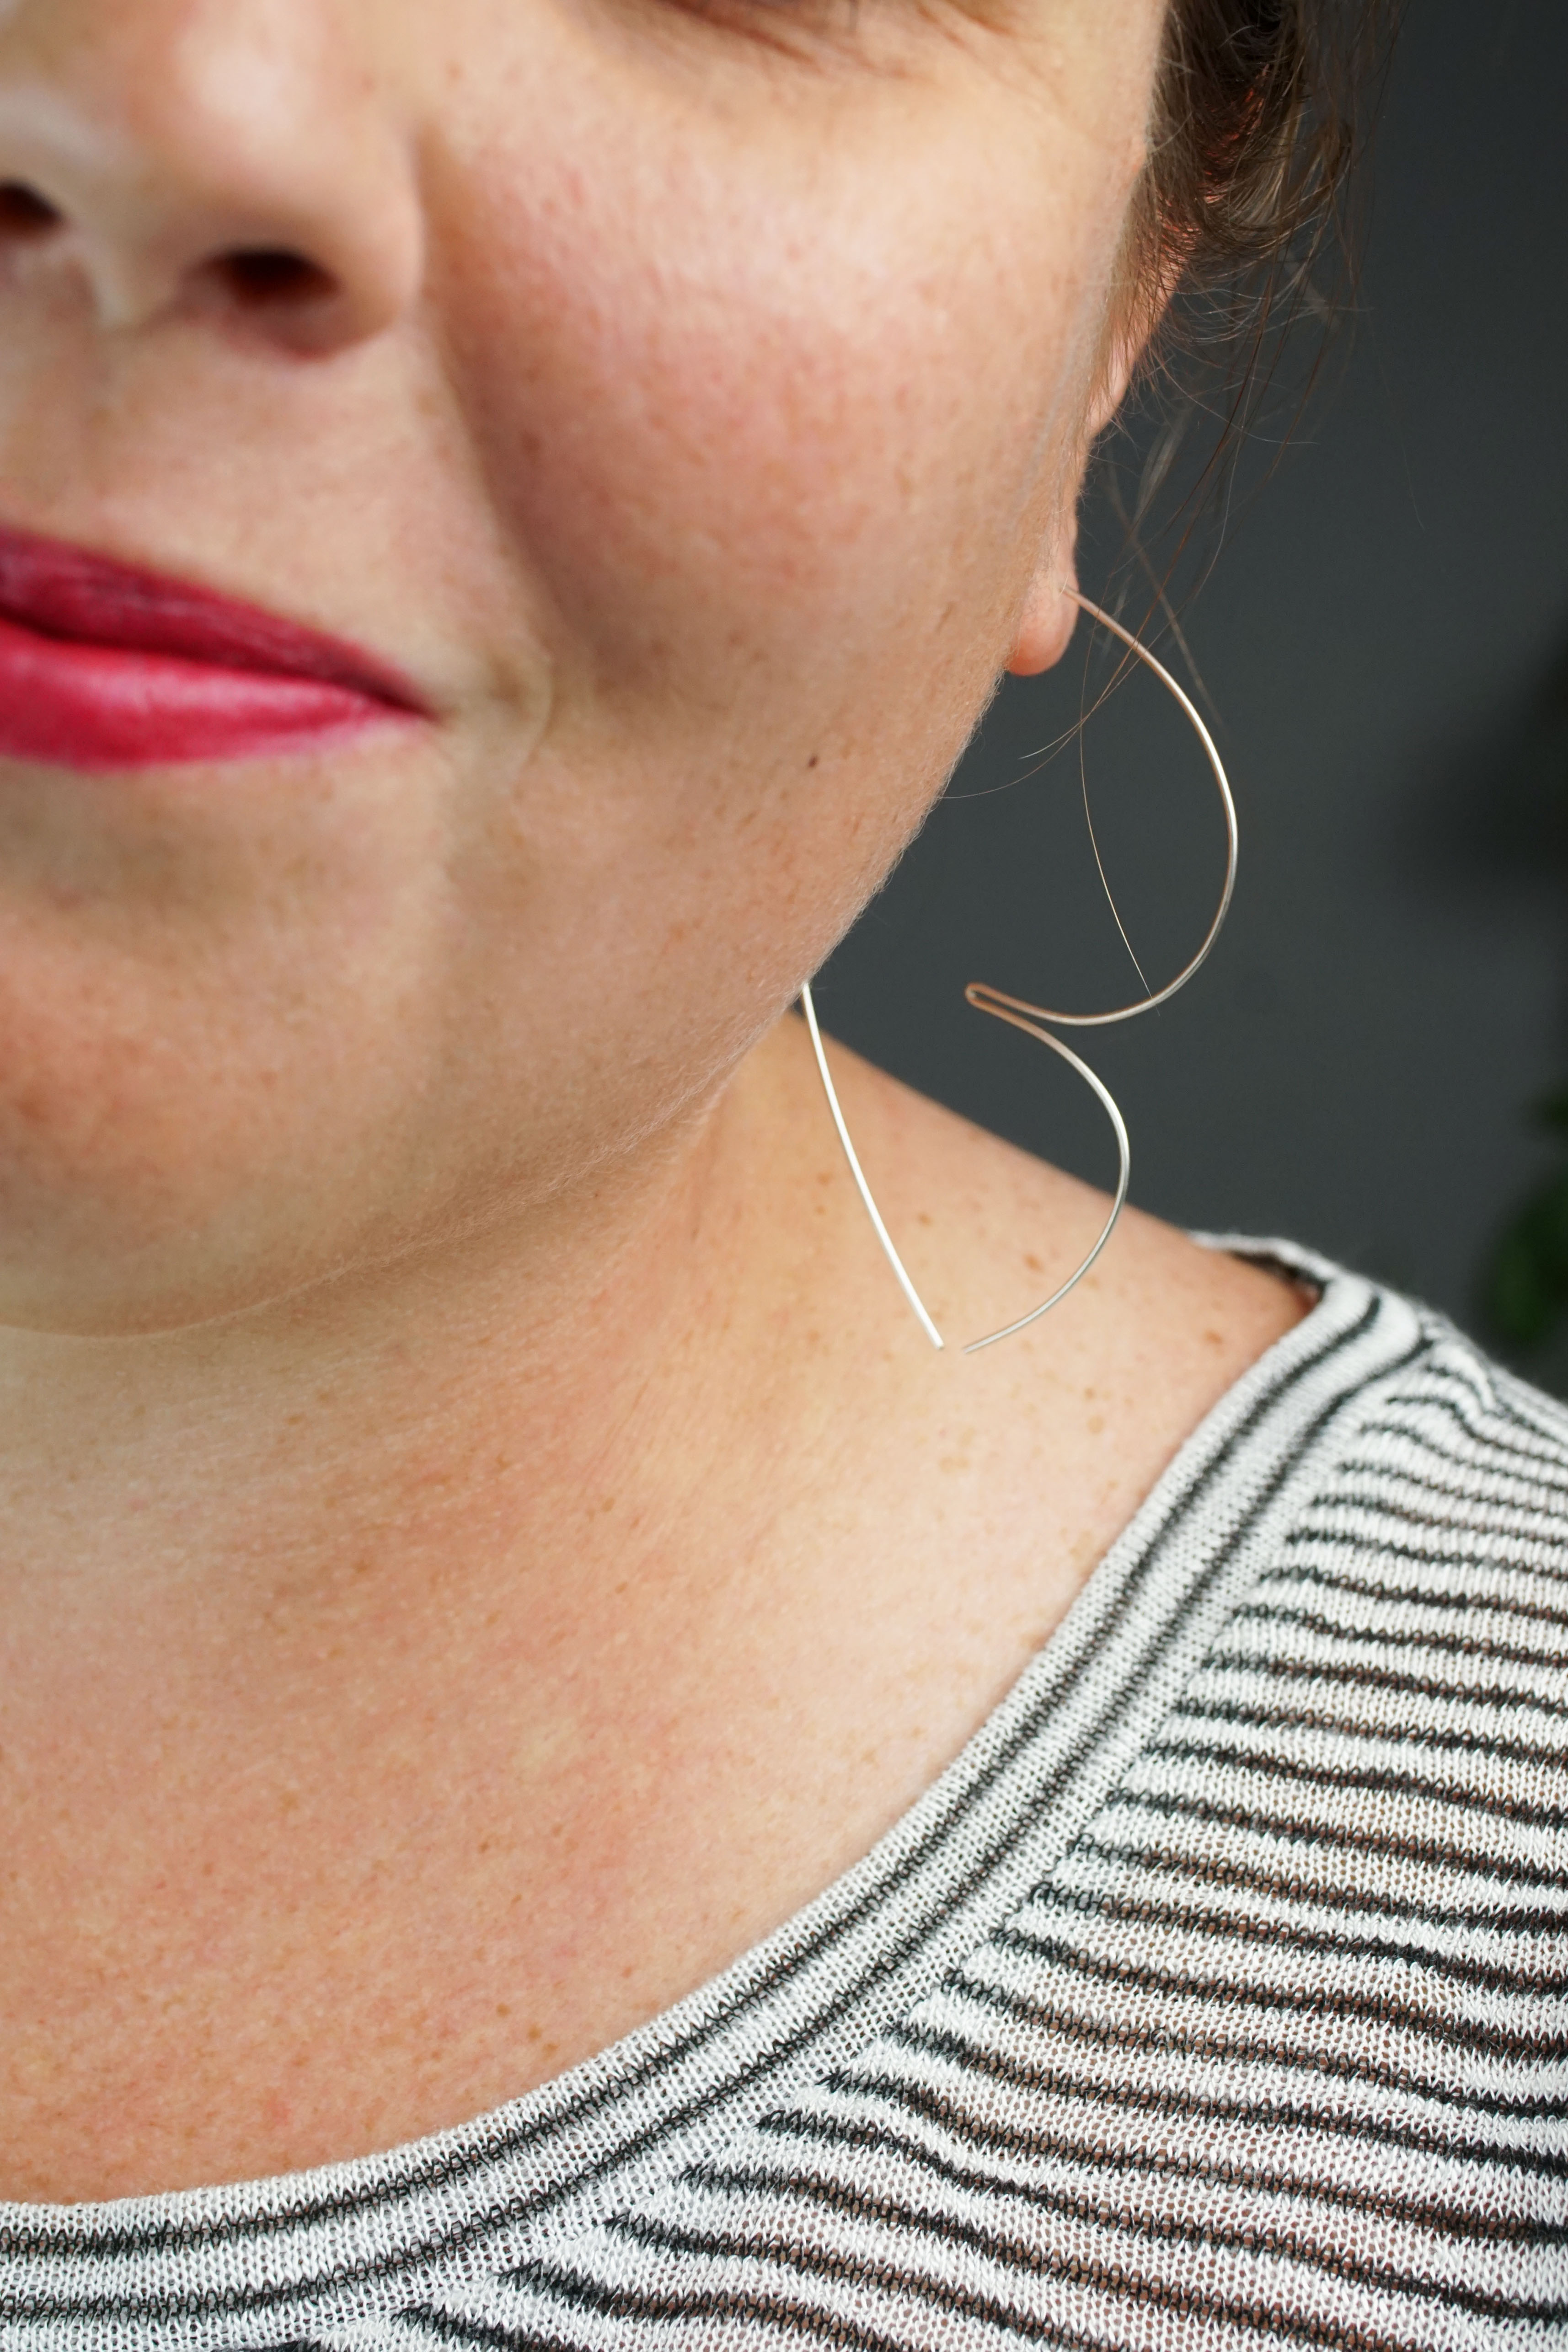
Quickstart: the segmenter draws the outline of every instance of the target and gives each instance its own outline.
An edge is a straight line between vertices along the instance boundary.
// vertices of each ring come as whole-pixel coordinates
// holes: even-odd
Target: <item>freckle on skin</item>
[[[1043,1271],[1042,1263],[1036,1255],[1031,1252],[1024,1254],[1024,1265],[1031,1272],[1040,1273]]]
[[[1212,1329],[1206,1329],[1203,1336],[1206,1341],[1212,1346],[1221,1346],[1223,1342],[1222,1336],[1219,1331]]]

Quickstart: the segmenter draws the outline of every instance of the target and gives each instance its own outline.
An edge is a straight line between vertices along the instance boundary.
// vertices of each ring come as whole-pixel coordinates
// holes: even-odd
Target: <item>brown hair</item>
[[[1206,287],[1312,257],[1341,226],[1343,187],[1362,139],[1375,76],[1385,53],[1397,0],[1170,0],[1144,201],[1144,261],[1154,260],[1168,284],[1176,271]]]
[[[1165,265],[1207,282],[1273,265],[1306,239],[1316,244],[1335,217],[1340,192],[1356,145],[1356,119],[1386,11],[1372,0],[1171,0],[1145,188],[1145,228]]]
[[[1130,501],[1124,501],[1114,453],[1108,453],[1112,498],[1142,569],[1150,570],[1144,535],[1172,487],[1169,469],[1196,413],[1217,425],[1186,493],[1168,501],[1183,536],[1210,493],[1228,500],[1247,420],[1265,400],[1297,320],[1306,311],[1321,328],[1332,322],[1355,277],[1355,246],[1347,192],[1366,133],[1402,0],[1169,0],[1146,168],[1128,232],[1124,318],[1139,341],[1156,319],[1163,322],[1145,348],[1143,376],[1158,379],[1155,406],[1165,421]],[[1323,355],[1321,334],[1310,349],[1305,377],[1285,386],[1286,417],[1298,411]]]

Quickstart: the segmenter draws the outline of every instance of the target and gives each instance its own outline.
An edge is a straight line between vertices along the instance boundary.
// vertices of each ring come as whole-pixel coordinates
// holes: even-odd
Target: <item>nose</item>
[[[326,354],[378,334],[405,313],[420,290],[423,227],[411,147],[375,52],[378,0],[0,0],[0,286],[71,286],[88,299],[105,331],[141,330],[174,316],[209,315],[304,352]]]

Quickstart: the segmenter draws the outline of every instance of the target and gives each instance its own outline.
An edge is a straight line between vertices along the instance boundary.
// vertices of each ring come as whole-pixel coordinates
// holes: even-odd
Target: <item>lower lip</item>
[[[173,763],[246,759],[313,748],[375,725],[409,721],[410,711],[335,683],[49,637],[0,616],[0,756],[89,770],[119,770]]]

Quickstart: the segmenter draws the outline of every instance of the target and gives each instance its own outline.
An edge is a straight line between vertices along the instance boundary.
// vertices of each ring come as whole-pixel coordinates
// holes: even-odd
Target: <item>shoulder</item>
[[[828,1049],[847,1119],[878,1202],[915,1280],[947,1339],[962,1343],[1014,1319],[1060,1284],[1091,1248],[1110,1208],[1108,1194],[929,1099],[831,1041]],[[1201,1245],[1194,1237],[1129,1203],[1110,1244],[1073,1295],[998,1355],[1024,1370],[1045,1370],[1052,1389],[1077,1372],[1125,1400],[1143,1394],[1159,1420],[1189,1427],[1237,1376],[1306,1312],[1312,1294],[1288,1267]],[[846,1195],[851,1182],[837,1155],[802,1029],[792,1047],[797,1122]]]
[[[1274,1695],[1263,1710],[1271,1721],[1346,1737],[1452,1759],[1478,1804],[1491,1805],[1517,1767],[1527,1764],[1563,1784],[1568,1750],[1568,1410],[1502,1370],[1446,1321],[1369,1284],[1330,1274],[1327,1296],[1398,1340],[1393,1361],[1350,1369],[1343,1401],[1277,1533],[1247,1608],[1258,1672]]]
[[[1150,2113],[1191,2136],[1181,2163],[1186,2226],[1212,2252],[1215,2323],[1245,2333],[1260,2248],[1270,2287],[1305,2333],[1350,2323],[1378,2341],[1426,2342],[1440,2311],[1464,2332],[1479,2322],[1563,2319],[1557,2234],[1540,2217],[1562,2182],[1564,1955],[1568,1938],[1568,1416],[1497,1368],[1447,1324],[1386,1290],[1291,1252],[1324,1286],[1320,1307],[1241,1381],[1183,1455],[1127,1543],[1080,1651],[1092,1674],[1123,1600],[1144,1612],[1146,1708],[1097,1803],[1018,1912],[993,1938],[1038,2026],[1024,2054],[1036,2082],[1083,2079],[1082,2045],[1094,2043],[1094,2099],[1135,2117],[1124,2147],[1086,2130],[1082,2163],[1115,2221],[1102,2241],[1107,2269],[1129,2230],[1150,2248],[1172,2227],[1159,2184],[1134,2175]],[[965,1965],[982,1991],[1000,1970],[989,1949]]]
[[[1027,1369],[1049,1352],[1054,1391],[1070,1363],[1186,1436],[1310,1317],[1313,1327],[1279,1377],[1334,1407],[1310,1448],[1315,1468],[1361,1495],[1359,1519],[1369,1543],[1393,1538],[1391,1517],[1375,1539],[1366,1511],[1404,1512],[1434,1538],[1457,1511],[1451,1531],[1511,1559],[1524,1540],[1558,1541],[1568,1492],[1568,1408],[1503,1370],[1441,1316],[1292,1242],[1183,1231],[1128,1205],[1107,1251],[1063,1306],[998,1354]],[[891,1226],[946,1330],[961,1340],[1015,1316],[1061,1279],[1092,1244],[1108,1210],[1107,1195],[924,1097],[835,1045],[831,1049],[846,1109]],[[1284,1424],[1270,1416],[1271,1440],[1285,1444]],[[1354,1426],[1357,1433],[1350,1454],[1335,1452]]]
[[[1290,1532],[1291,1556],[1323,1578],[1357,1576],[1365,1600],[1396,1608],[1416,1607],[1422,1594],[1465,1612],[1533,1593],[1536,1625],[1568,1624],[1568,1408],[1507,1372],[1437,1313],[1294,1251],[1293,1260],[1324,1283],[1324,1339],[1342,1357],[1343,1403],[1317,1452]],[[1365,1362],[1356,1361],[1355,1336],[1378,1332]]]
[[[1437,1317],[1301,1252],[1272,1245],[1288,1270],[1322,1286],[1318,1304],[1249,1366],[1185,1445],[1007,1705],[884,1855],[901,1938],[911,1936],[915,1868],[935,1868],[936,1927],[921,1991],[828,2072],[814,2056],[755,2130],[683,2176],[659,2250],[664,2309],[716,2253],[778,2263],[790,2296],[810,2278],[907,2341],[911,2302],[960,2317],[973,2340],[1149,2341],[1164,2317],[1220,2347],[1256,2344],[1260,2327],[1320,2345],[1514,2345],[1562,2323],[1563,2005],[1568,1932],[1568,1694],[1561,1503],[1568,1480],[1568,1424],[1561,1409],[1508,1379]],[[631,2258],[620,2243],[582,2256],[622,2283]]]

